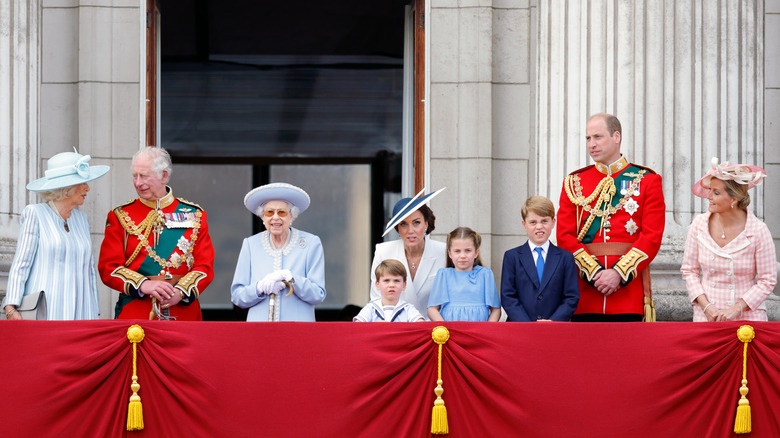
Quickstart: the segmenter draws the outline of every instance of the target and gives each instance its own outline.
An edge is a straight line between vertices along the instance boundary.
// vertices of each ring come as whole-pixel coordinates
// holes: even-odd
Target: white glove
[[[263,294],[267,294],[272,293],[272,291],[276,281],[276,273],[272,272],[264,277],[263,279],[257,283],[256,288],[258,296]]]
[[[277,275],[276,281],[287,281],[289,282],[293,277],[291,271],[284,269],[285,270],[280,270],[275,272]]]
[[[273,293],[277,294],[281,292],[283,289],[287,287],[281,280],[274,282],[269,293]]]

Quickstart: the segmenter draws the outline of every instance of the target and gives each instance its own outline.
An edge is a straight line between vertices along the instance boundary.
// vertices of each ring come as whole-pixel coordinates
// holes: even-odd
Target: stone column
[[[621,0],[593,0],[587,3],[564,0],[539,0],[539,14],[537,151],[534,164],[539,177],[537,191],[554,199],[559,197],[563,176],[590,163],[585,147],[584,130],[588,115],[600,112],[614,113],[621,121],[623,128],[622,151],[629,160],[652,168],[663,176],[667,212],[664,246],[653,264],[653,281],[660,318],[689,320],[691,312],[679,270],[686,233],[692,218],[705,210],[704,202],[691,194],[691,187],[709,166],[712,156],[733,162],[764,164],[763,117],[764,80],[763,55],[763,1],[724,2]],[[764,191],[760,186],[752,195],[752,207],[757,216],[763,217]]]
[[[39,57],[38,53],[39,5],[37,0],[0,0],[0,239],[16,239],[18,232],[18,217],[31,198],[26,190],[16,190],[15,187],[23,187],[37,175],[38,158],[37,154]],[[0,261],[4,259],[0,253]]]
[[[765,139],[767,145],[764,164],[769,177],[764,184],[764,191],[767,195],[764,199],[764,208],[766,212],[780,211],[780,196],[771,196],[780,192],[780,149],[777,145],[780,138],[780,1],[774,0],[766,3],[764,14],[764,25],[765,33],[764,40],[766,45],[764,53],[765,66],[764,91],[764,106],[765,110],[763,122]],[[764,219],[773,235],[775,242],[776,250],[780,255],[780,215],[767,214]]]
[[[483,239],[481,254],[484,263],[491,268],[499,280],[504,251],[525,241],[520,221],[520,207],[527,196],[530,178],[529,153],[533,135],[533,77],[535,30],[534,22],[535,6],[528,1],[510,0],[432,0],[426,37],[430,42],[429,88],[430,128],[430,189],[448,188],[431,203],[438,218],[434,238],[443,241],[447,233],[457,226],[468,226],[480,233]]]
[[[40,175],[48,158],[75,145],[80,153],[92,155],[91,164],[110,164],[113,170],[97,184],[93,184],[85,205],[80,208],[87,213],[92,228],[93,248],[96,257],[101,243],[106,214],[114,205],[133,197],[133,190],[129,178],[129,158],[141,146],[143,89],[142,72],[145,66],[144,37],[146,4],[140,0],[109,1],[47,0],[0,0],[0,295],[4,295],[7,275],[15,249],[20,215],[26,204],[39,202],[39,198],[25,189],[26,184]],[[102,316],[110,318],[116,294],[99,284]]]
[[[19,229],[19,216],[33,197],[23,188],[37,174],[38,94],[39,60],[38,48],[39,34],[39,2],[35,0],[0,0],[0,298],[5,295],[8,273],[15,249],[15,243]]]

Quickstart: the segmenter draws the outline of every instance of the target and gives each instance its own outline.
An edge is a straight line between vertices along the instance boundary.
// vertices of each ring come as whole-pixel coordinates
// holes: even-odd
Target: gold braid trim
[[[601,269],[601,265],[598,261],[597,258],[588,253],[585,249],[581,249],[573,254],[575,262],[580,270],[581,273],[588,282],[592,281],[593,276]]]
[[[627,282],[635,277],[636,277],[636,269],[639,263],[648,258],[647,254],[636,248],[631,248],[631,250],[620,258],[617,263],[613,266],[620,274],[624,282]]]
[[[148,246],[148,237],[151,232],[160,219],[156,210],[150,210],[145,219],[140,224],[136,225],[125,211],[120,207],[116,207],[114,211],[121,225],[128,234],[138,237],[139,243],[131,256],[125,261],[125,266],[129,266],[133,262],[140,252],[142,248]]]
[[[133,253],[124,264],[128,267],[135,259],[143,248],[145,249],[149,256],[159,264],[163,270],[172,268],[176,269],[184,262],[191,262],[193,249],[196,243],[201,225],[200,221],[203,214],[200,209],[194,213],[195,218],[192,226],[193,230],[190,236],[190,244],[186,246],[183,256],[171,257],[173,260],[165,260],[157,254],[149,243],[148,238],[153,230],[165,228],[165,219],[154,209],[150,210],[146,217],[140,224],[136,225],[130,217],[121,207],[116,207],[114,211],[118,218],[120,223],[126,232],[130,235],[137,236],[139,243]],[[171,256],[176,254],[175,249]]]
[[[576,174],[568,175],[564,182],[564,188],[569,199],[573,204],[577,206],[577,227],[580,228],[580,207],[589,214],[585,224],[580,230],[577,237],[578,242],[582,242],[583,238],[587,233],[595,217],[600,217],[604,220],[608,220],[609,216],[622,209],[629,200],[647,171],[643,169],[639,171],[637,175],[631,183],[627,192],[620,200],[616,206],[611,205],[612,198],[616,192],[616,188],[614,184],[614,179],[610,176],[605,176],[599,183],[591,194],[587,197],[582,196],[582,187],[580,183],[580,177]],[[590,205],[595,199],[596,202],[592,208]]]
[[[190,201],[186,200],[182,198],[175,198],[181,202],[194,207],[201,211],[205,210],[200,206],[200,205]]]
[[[175,287],[181,290],[188,298],[194,294],[194,298],[197,299],[199,296],[199,292],[197,288],[197,285],[199,281],[207,276],[205,273],[198,271],[191,271],[183,276],[177,283]]]
[[[130,295],[129,288],[132,285],[135,289],[139,289],[141,284],[146,277],[139,273],[128,268],[120,266],[114,270],[111,274],[111,276],[121,279],[124,283],[124,288],[123,292],[127,295]]]
[[[582,190],[579,175],[570,175],[566,177],[564,186],[569,200],[578,207],[577,217],[580,218],[579,208],[583,208],[586,212],[590,213],[584,225],[580,230],[577,236],[577,241],[581,242],[590,227],[596,216],[603,217],[602,202],[608,205],[616,191],[613,179],[609,176],[605,176],[599,183],[591,194],[587,198],[582,195]],[[589,205],[596,199],[593,209]],[[572,186],[576,192],[576,197],[572,192]]]

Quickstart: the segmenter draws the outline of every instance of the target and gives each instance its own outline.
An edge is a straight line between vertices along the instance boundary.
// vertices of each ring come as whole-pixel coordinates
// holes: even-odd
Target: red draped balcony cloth
[[[132,370],[132,347],[125,334],[132,321],[57,322],[1,321],[0,326],[0,415],[4,418],[1,437],[362,437],[430,437],[431,410],[435,399],[437,348],[430,336],[435,323],[247,323],[135,321],[144,328],[146,337],[138,346],[138,376],[145,428],[134,432],[125,431]],[[451,335],[443,350],[443,387],[451,437],[731,437],[741,381],[743,344],[735,336],[740,323],[637,323],[605,324],[547,323],[444,323]],[[752,416],[752,437],[780,437],[780,324],[752,323],[757,336],[748,347],[747,375]]]

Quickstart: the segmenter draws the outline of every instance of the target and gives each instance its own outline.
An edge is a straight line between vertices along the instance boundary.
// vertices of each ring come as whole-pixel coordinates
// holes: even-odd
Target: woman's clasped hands
[[[266,275],[262,280],[258,281],[256,288],[259,297],[261,294],[279,294],[288,285],[284,282],[290,282],[293,278],[292,273],[288,270],[284,269],[272,272]]]

